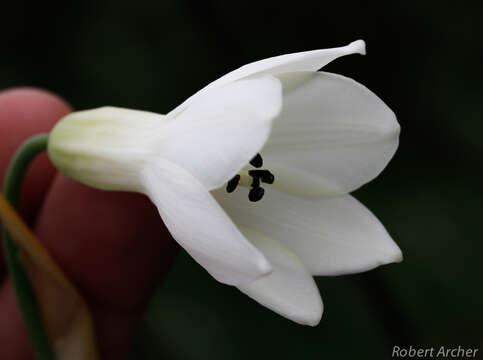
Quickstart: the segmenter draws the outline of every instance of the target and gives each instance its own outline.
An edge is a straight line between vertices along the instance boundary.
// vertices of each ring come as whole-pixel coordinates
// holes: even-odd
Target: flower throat
[[[242,173],[236,175],[227,183],[226,190],[229,193],[234,192],[238,185],[242,186],[251,187],[248,197],[251,202],[256,202],[262,199],[264,195],[265,191],[261,186],[261,183],[269,184],[273,184],[275,179],[274,175],[268,170],[259,169],[263,166],[263,160],[260,154],[258,154],[248,163],[258,169],[252,170],[244,170],[240,172]]]

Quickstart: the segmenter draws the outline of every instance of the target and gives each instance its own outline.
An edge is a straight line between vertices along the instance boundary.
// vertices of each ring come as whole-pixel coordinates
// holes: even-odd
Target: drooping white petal
[[[263,199],[255,203],[250,203],[247,199],[247,189],[239,188],[234,193],[228,194],[221,189],[214,192],[215,197],[235,223],[261,232],[274,239],[281,241],[296,254],[297,254],[313,275],[336,275],[366,271],[381,265],[402,260],[402,253],[383,226],[371,212],[354,198],[349,195],[335,197],[314,199],[298,197],[267,188]]]
[[[238,172],[263,146],[269,135],[272,121],[277,115],[281,108],[281,85],[279,80],[271,76],[265,76],[258,78],[237,81],[217,89],[208,96],[197,99],[183,112],[173,118],[170,118],[169,125],[163,129],[165,137],[158,142],[155,152],[163,157],[181,166],[190,172],[209,190],[221,186]]]
[[[171,116],[178,113],[184,109],[195,99],[216,88],[240,79],[256,75],[271,74],[271,75],[288,72],[301,71],[316,71],[337,58],[343,56],[357,53],[365,55],[365,44],[363,40],[357,40],[345,46],[341,47],[300,52],[282,55],[268,58],[245,65],[223,76],[205,87],[184,102],[167,115]]]
[[[275,174],[277,181],[274,186],[284,191],[304,196],[324,196],[348,193],[373,179],[382,171],[397,150],[400,127],[393,112],[372,92],[354,80],[338,75],[320,72],[297,72],[278,75],[283,84],[283,109],[279,116],[274,120],[272,133],[262,152],[265,166]]]
[[[254,299],[261,304],[283,316],[300,324],[314,326],[318,324],[321,318],[323,310],[323,304],[317,287],[311,275],[297,256],[279,241],[269,238],[258,232],[241,226],[242,233],[266,256],[273,266],[272,273],[248,284],[237,286],[241,291]]]
[[[146,193],[157,207],[166,226],[175,240],[218,281],[232,285],[250,282],[270,272],[272,268],[265,258],[241,233],[201,183],[184,169],[168,161],[157,159],[145,168],[142,175]]]

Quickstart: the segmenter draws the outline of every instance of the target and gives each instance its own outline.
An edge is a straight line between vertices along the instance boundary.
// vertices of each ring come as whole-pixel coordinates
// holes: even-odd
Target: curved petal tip
[[[354,41],[347,45],[347,48],[350,49],[350,53],[358,53],[362,55],[366,55],[366,45],[364,40],[359,39],[359,40]]]
[[[293,316],[292,320],[301,325],[316,327],[320,322],[323,314],[323,304],[321,299],[320,301],[316,307],[305,312],[297,314]]]
[[[402,262],[404,258],[401,250],[398,246],[394,244],[394,248],[393,248],[391,253],[387,255],[387,257],[385,260],[381,265],[384,265],[392,263],[398,263]]]

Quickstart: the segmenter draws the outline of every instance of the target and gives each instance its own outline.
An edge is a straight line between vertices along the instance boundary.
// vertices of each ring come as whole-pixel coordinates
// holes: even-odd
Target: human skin
[[[151,293],[169,267],[177,247],[162,222],[154,206],[145,196],[138,194],[102,191],[86,187],[56,172],[46,155],[42,153],[33,163],[26,176],[21,195],[21,214],[57,262],[87,301],[93,315],[98,345],[103,359],[122,359],[128,352]],[[18,88],[0,92],[0,179],[3,187],[3,178],[12,155],[22,142],[31,136],[43,132],[48,132],[61,117],[72,111],[70,106],[58,96],[39,89],[27,88]],[[22,360],[35,358],[28,340],[26,331],[4,263],[3,254],[0,248],[0,359]]]

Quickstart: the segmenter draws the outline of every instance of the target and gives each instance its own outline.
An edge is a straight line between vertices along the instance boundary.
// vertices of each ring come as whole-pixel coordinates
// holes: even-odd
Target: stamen
[[[227,183],[226,191],[229,193],[233,192],[237,187],[239,183],[241,176],[237,174]]]
[[[263,166],[263,160],[260,154],[258,152],[257,154],[250,162],[251,165],[257,168],[259,168]]]
[[[262,174],[261,181],[267,184],[273,184],[274,182],[274,176],[269,170],[265,170],[265,172],[263,176]]]
[[[266,184],[273,184],[275,177],[269,170],[255,169],[253,170],[242,170],[239,174],[235,176],[227,183],[226,190],[229,193],[233,192],[237,187],[237,186],[241,186],[250,188],[248,197],[250,201],[255,202],[260,200],[264,197],[265,190],[260,186],[262,182]],[[258,163],[255,161],[254,165],[260,165],[263,163]],[[254,160],[259,157],[258,153]]]
[[[274,175],[268,170],[251,170],[247,173],[254,178],[260,179],[263,182],[269,184],[273,184],[274,182]]]
[[[249,192],[249,200],[253,202],[257,202],[257,201],[261,200],[264,194],[264,189],[260,187],[255,187],[257,188],[252,188]]]
[[[252,180],[251,187],[255,188],[260,186],[260,179],[257,177],[252,177]]]
[[[263,174],[265,170],[250,170],[249,169],[248,174],[253,177],[260,178]]]

